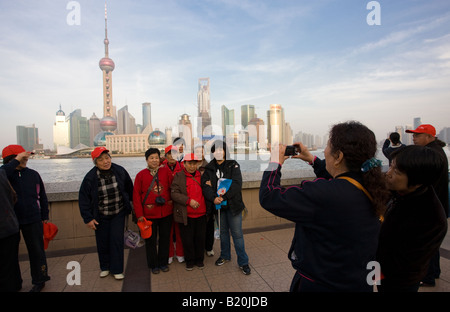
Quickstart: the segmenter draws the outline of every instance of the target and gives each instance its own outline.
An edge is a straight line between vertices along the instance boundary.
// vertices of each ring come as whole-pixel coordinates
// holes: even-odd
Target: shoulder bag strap
[[[142,207],[146,206],[145,205],[146,200],[153,186],[155,181],[157,178],[159,170],[158,170],[154,177],[153,178],[151,183],[149,187],[142,203]],[[159,192],[159,188],[158,186],[158,190]]]
[[[359,182],[352,178],[348,177],[338,177],[338,179],[343,179],[348,181],[358,188],[359,189],[364,192],[366,196],[371,200],[369,201],[373,201],[373,199],[371,195],[369,193]]]
[[[195,179],[195,176],[194,178],[191,174],[190,178],[193,179],[201,188],[201,184]]]

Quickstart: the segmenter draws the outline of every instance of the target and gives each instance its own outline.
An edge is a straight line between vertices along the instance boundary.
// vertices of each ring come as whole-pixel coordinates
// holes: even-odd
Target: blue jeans
[[[243,235],[242,226],[242,214],[235,215],[234,217],[230,210],[221,209],[218,213],[220,213],[220,231],[221,253],[221,257],[227,260],[231,260],[231,251],[230,232],[233,239],[235,249],[237,256],[237,262],[240,267],[244,265],[248,264],[248,257],[245,251],[244,239]]]

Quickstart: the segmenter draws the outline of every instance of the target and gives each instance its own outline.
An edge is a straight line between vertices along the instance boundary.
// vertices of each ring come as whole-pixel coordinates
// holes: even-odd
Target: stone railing
[[[78,203],[78,192],[81,182],[69,182],[65,183],[53,183],[45,184],[47,196],[49,201],[50,221],[57,225],[58,229],[58,234],[50,243],[47,251],[52,251],[69,250],[92,247],[96,246],[95,237],[94,232],[85,225],[80,215]],[[262,172],[260,173],[243,173],[243,199],[247,209],[247,214],[243,220],[243,226],[244,232],[249,232],[271,228],[275,228],[292,226],[291,222],[273,215],[262,208],[259,203],[259,191]],[[311,171],[298,171],[282,172],[282,186],[300,184],[302,180],[310,180],[313,175]],[[21,240],[20,253],[23,254],[27,252],[23,239]],[[129,228],[137,231],[137,227],[129,217]]]

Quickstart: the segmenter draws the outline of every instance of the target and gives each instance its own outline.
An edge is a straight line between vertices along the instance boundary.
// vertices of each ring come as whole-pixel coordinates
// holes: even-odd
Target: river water
[[[81,182],[88,171],[93,167],[93,161],[89,158],[72,158],[68,159],[30,159],[27,166],[39,172],[45,184],[46,183],[51,183],[72,182],[76,181]],[[270,156],[269,154],[236,154],[231,156],[240,164],[242,173],[247,176],[249,181],[253,177],[257,178],[261,176],[263,171],[267,168]],[[146,162],[144,157],[113,157],[113,162],[124,167],[128,172],[133,180],[138,172],[146,167]],[[287,159],[283,166],[282,173],[296,172],[301,171],[310,176],[313,172],[310,166],[306,162],[296,159]],[[315,155],[323,159],[323,149],[311,152]],[[387,161],[381,153],[377,156],[383,160],[383,164],[387,166]]]

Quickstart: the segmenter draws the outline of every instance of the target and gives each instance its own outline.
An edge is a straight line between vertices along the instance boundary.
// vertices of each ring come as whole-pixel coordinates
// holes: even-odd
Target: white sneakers
[[[109,275],[110,271],[106,270],[105,271],[101,271],[100,273],[100,277],[103,278]]]
[[[100,277],[102,278],[107,277],[110,273],[110,271],[106,270],[105,271],[101,271],[100,273]],[[120,273],[121,274],[114,274],[114,278],[117,280],[121,280],[125,278],[124,274]]]

